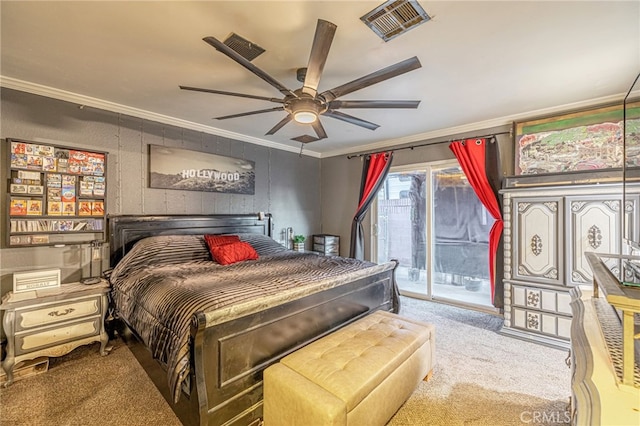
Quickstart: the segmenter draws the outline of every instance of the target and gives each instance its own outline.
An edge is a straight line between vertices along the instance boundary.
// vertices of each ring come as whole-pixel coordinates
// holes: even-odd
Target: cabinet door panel
[[[516,244],[513,259],[513,272],[514,278],[530,281],[535,281],[553,284],[563,284],[562,269],[562,246],[557,236],[562,234],[561,214],[562,202],[560,198],[532,199],[514,199],[515,220],[513,225]]]
[[[592,279],[591,269],[584,255],[585,252],[606,253],[612,254],[619,253],[621,230],[621,210],[622,202],[621,197],[610,196],[605,199],[601,197],[597,199],[593,197],[567,197],[568,227],[568,282],[574,285],[591,283]],[[617,268],[617,264],[611,264],[610,267]]]

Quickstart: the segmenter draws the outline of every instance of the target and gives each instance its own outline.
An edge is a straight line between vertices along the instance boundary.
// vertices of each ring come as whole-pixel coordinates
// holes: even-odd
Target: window
[[[396,259],[400,262],[396,276],[401,293],[422,298],[444,299],[457,303],[491,307],[488,259],[488,245],[489,233],[494,221],[478,199],[455,159],[449,161],[417,165],[393,167],[387,177],[377,199],[377,206],[373,209],[374,241],[372,249],[375,259],[380,262]]]

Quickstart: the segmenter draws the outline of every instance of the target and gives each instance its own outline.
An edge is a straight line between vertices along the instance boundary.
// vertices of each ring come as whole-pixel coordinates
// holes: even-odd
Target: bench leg
[[[433,370],[434,369],[430,370],[426,376],[424,377],[423,381],[425,381],[426,382],[430,380],[433,374]]]

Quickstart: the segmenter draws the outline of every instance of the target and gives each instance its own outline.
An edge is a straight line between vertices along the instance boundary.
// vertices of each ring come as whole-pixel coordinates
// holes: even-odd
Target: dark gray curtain
[[[358,208],[352,222],[350,248],[350,257],[362,260],[364,259],[364,253],[365,235],[362,222],[373,200],[382,186],[386,178],[391,167],[393,152],[389,152],[372,154],[366,156],[364,160],[362,175]]]
[[[502,178],[503,174],[500,159],[500,152],[497,137],[493,136],[486,145],[485,155],[485,169],[487,178],[492,189],[499,203],[502,210],[502,197],[498,192],[502,187]],[[495,285],[493,305],[500,309],[504,308],[504,249],[503,240],[504,234],[503,232],[498,245],[497,254],[495,262],[496,266],[496,274],[494,278]]]

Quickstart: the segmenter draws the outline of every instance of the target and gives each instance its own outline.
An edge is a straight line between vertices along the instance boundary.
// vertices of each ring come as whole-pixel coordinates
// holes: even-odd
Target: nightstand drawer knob
[[[47,315],[54,317],[58,317],[66,315],[75,311],[75,309],[73,308],[68,308],[63,311],[64,312],[54,311],[51,312]]]

